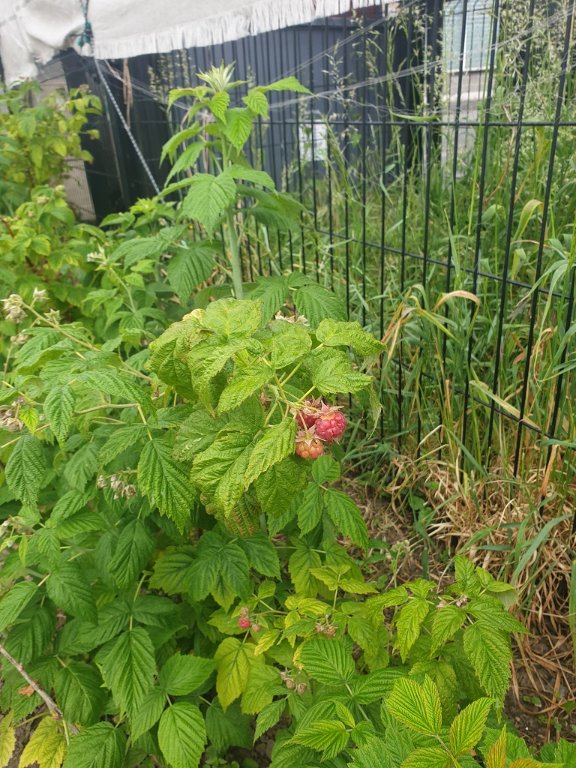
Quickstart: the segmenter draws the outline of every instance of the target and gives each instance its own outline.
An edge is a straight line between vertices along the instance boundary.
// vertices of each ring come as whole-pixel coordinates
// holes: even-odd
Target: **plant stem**
[[[28,684],[40,697],[43,700],[50,712],[64,722],[64,715],[56,703],[29,675],[24,668],[6,649],[1,643],[0,645],[0,653],[24,679]],[[78,734],[79,732],[75,725],[67,722],[67,726],[73,734]]]
[[[227,217],[229,242],[230,252],[230,258],[232,269],[232,279],[235,297],[238,299],[243,299],[242,269],[239,243],[233,211],[229,210]]]

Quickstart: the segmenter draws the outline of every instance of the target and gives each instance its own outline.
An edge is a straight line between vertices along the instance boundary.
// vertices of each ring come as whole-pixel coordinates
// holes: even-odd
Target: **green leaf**
[[[109,463],[126,450],[134,448],[146,434],[146,427],[142,424],[137,424],[118,427],[116,427],[108,439],[99,450],[99,460],[103,466]],[[77,499],[79,495],[75,492],[69,492]]]
[[[97,614],[93,590],[80,566],[77,562],[66,562],[52,571],[48,578],[46,586],[48,595],[57,606],[73,616],[77,616],[93,623],[96,622]]]
[[[44,480],[47,469],[46,459],[43,447],[39,440],[30,434],[24,434],[17,442],[7,462],[5,470],[6,482],[16,498],[24,504],[34,508],[37,503],[39,490]]]
[[[473,702],[463,709],[456,717],[452,723],[450,730],[449,742],[451,751],[456,755],[467,753],[475,747],[479,742],[483,734],[488,716],[493,703],[490,699],[482,698]]]
[[[25,617],[12,627],[5,642],[6,649],[21,663],[25,665],[41,656],[52,639],[56,622],[56,618],[52,609],[47,606],[34,605],[26,613]],[[15,585],[12,591],[19,585]],[[27,584],[30,582],[21,582]]]
[[[324,503],[326,511],[334,524],[338,532],[347,537],[355,544],[367,550],[368,546],[368,534],[365,522],[357,506],[348,495],[339,491],[328,489],[324,495]]]
[[[237,373],[227,386],[222,391],[218,404],[218,412],[223,413],[231,411],[237,408],[248,398],[252,395],[260,391],[274,376],[274,370],[268,366],[263,364],[253,363],[250,367]]]
[[[224,713],[216,697],[207,709],[205,714],[207,738],[209,744],[220,753],[225,752],[231,747],[237,747],[248,749],[252,746],[252,726],[251,719],[240,711],[238,703],[232,704]]]
[[[108,565],[109,571],[120,588],[125,588],[137,579],[147,563],[154,549],[154,540],[143,521],[137,519],[129,522],[122,530],[118,538],[114,555]]]
[[[240,596],[245,597],[249,591],[250,586],[248,561],[244,552],[237,542],[224,540],[216,531],[209,531],[203,535],[198,548],[198,556],[191,570],[191,582],[189,588],[196,601],[203,600],[210,592],[221,606],[228,610],[235,597]]]
[[[156,560],[153,570],[153,574],[150,580],[150,587],[154,589],[160,589],[169,595],[180,594],[184,594],[188,592],[190,585],[191,571],[194,561],[194,559],[191,553],[179,550],[175,550],[165,552]]]
[[[437,608],[432,620],[431,637],[432,641],[430,651],[431,657],[451,639],[462,626],[466,618],[466,613],[463,609],[451,605],[447,605],[442,608]]]
[[[146,695],[139,705],[132,717],[130,723],[130,734],[133,741],[138,740],[141,736],[149,731],[159,720],[166,705],[166,696],[159,688],[154,688]]]
[[[349,740],[349,735],[345,724],[339,721],[318,720],[312,725],[298,730],[292,740],[295,743],[303,745],[322,752],[321,760],[327,760],[335,757],[346,748]]]
[[[68,434],[73,418],[75,399],[70,387],[65,386],[51,388],[44,402],[44,412],[49,424],[59,443],[63,443]]]
[[[123,633],[110,644],[102,666],[102,672],[105,683],[110,689],[116,703],[122,712],[126,712],[131,717],[135,715],[139,706],[153,686],[153,681],[156,670],[153,645],[148,634],[144,629],[137,627]]]
[[[442,726],[442,710],[440,698],[437,688],[430,678],[426,675],[424,684],[420,685],[410,678],[401,678],[396,682],[392,691],[386,702],[388,712],[405,725],[419,733],[430,735],[435,735],[440,733]]]
[[[215,669],[214,660],[190,655],[184,656],[178,653],[169,658],[160,671],[159,682],[160,686],[164,692],[170,695],[179,696],[190,694],[205,683]]]
[[[199,241],[199,242],[188,243],[186,247],[180,247],[175,255],[169,261],[167,267],[168,282],[182,302],[187,302],[195,289],[209,278],[215,266],[215,251],[211,245]]]
[[[174,155],[176,150],[179,145],[196,137],[202,128],[197,124],[196,124],[175,134],[165,143],[162,149],[160,161],[163,162],[166,156],[172,157]]]
[[[189,702],[181,701],[173,704],[165,710],[160,719],[158,731],[158,741],[163,755],[172,768],[195,768],[199,765],[206,741],[206,731],[203,717],[198,707]]]
[[[304,326],[293,323],[282,321],[276,321],[273,327],[275,332],[271,339],[271,363],[277,369],[283,368],[294,363],[309,352],[312,346],[312,339],[309,332]]]
[[[243,101],[250,110],[257,115],[258,115],[267,120],[269,107],[268,100],[263,91],[259,88],[253,88],[248,91],[247,95],[243,97]]]
[[[302,495],[301,503],[297,507],[298,524],[302,535],[304,535],[315,529],[321,520],[323,508],[323,491],[318,485],[310,483]]]
[[[208,107],[219,120],[225,121],[228,107],[230,102],[230,94],[226,91],[220,91],[216,93],[208,103]]]
[[[351,690],[350,695],[353,701],[358,704],[369,704],[382,699],[389,694],[392,689],[394,684],[404,674],[401,670],[390,668],[388,669],[382,669],[365,675],[357,676],[350,680],[349,685]]]
[[[263,534],[257,534],[251,537],[241,538],[238,542],[246,554],[251,567],[259,573],[272,578],[280,579],[280,564],[277,549],[269,538]]]
[[[197,221],[205,227],[210,237],[211,236],[219,220],[235,200],[236,188],[233,178],[225,173],[218,176],[204,173],[196,173],[192,178],[189,190],[182,204],[182,214]]]
[[[324,454],[316,459],[313,463],[312,470],[312,476],[318,485],[330,482],[335,482],[340,479],[341,473],[340,464],[332,457],[326,454]]]
[[[312,371],[312,382],[321,394],[357,393],[372,383],[372,377],[368,375],[359,373],[353,370],[351,363],[346,353],[331,349],[329,356],[325,356]]]
[[[83,730],[71,739],[64,763],[63,768],[122,768],[124,764],[125,738],[121,729],[117,729],[109,722],[100,722]]]
[[[245,689],[248,679],[254,654],[253,646],[243,643],[236,638],[230,637],[223,640],[218,647],[214,655],[214,660],[216,664],[217,674],[216,689],[224,712],[233,701],[239,698]]]
[[[0,721],[0,768],[6,768],[14,751],[16,744],[16,733],[13,724],[13,717],[12,713],[6,713]]]
[[[67,740],[61,723],[50,716],[43,718],[37,726],[22,753],[18,764],[19,768],[25,768],[38,765],[42,768],[60,768],[66,752]]]
[[[305,484],[307,475],[306,468],[294,457],[290,456],[271,467],[256,479],[255,488],[258,501],[266,514],[276,517],[284,513],[289,507],[295,497]]]
[[[252,715],[258,713],[266,706],[272,702],[274,695],[282,694],[285,690],[281,684],[280,675],[278,669],[260,662],[259,658],[258,663],[252,664],[246,687],[242,695],[241,706],[241,712]],[[255,659],[261,654],[255,654]]]
[[[260,327],[262,323],[262,307],[260,301],[242,300],[231,298],[217,300],[207,306],[203,320],[204,327],[214,332],[225,339],[250,338]]]
[[[237,180],[247,181],[270,190],[275,190],[275,182],[268,173],[250,167],[238,165],[232,165],[227,168],[227,173]]]
[[[252,482],[274,465],[294,453],[294,448],[296,432],[296,424],[293,418],[287,418],[278,424],[267,428],[263,435],[256,443],[251,453],[244,479],[244,489],[248,488]]]
[[[414,598],[401,608],[398,615],[397,622],[397,645],[400,651],[402,661],[405,661],[410,650],[420,635],[421,628],[424,621],[429,612],[430,606],[424,598]]]
[[[313,328],[317,327],[323,319],[330,317],[336,319],[343,319],[345,316],[345,308],[343,303],[340,298],[330,291],[322,286],[315,284],[308,284],[297,289],[294,294],[294,302],[299,314],[304,316],[310,323]]]
[[[284,699],[272,702],[264,707],[257,717],[254,736],[254,743],[267,731],[278,723],[286,707],[286,703]]]
[[[226,122],[224,130],[224,134],[237,150],[242,150],[251,133],[254,119],[249,109],[241,108],[229,109],[226,118]]]
[[[84,725],[90,725],[96,722],[102,713],[108,696],[102,686],[102,678],[95,667],[80,661],[73,661],[57,671],[54,681],[54,688],[57,700],[67,720]]]
[[[304,669],[312,678],[329,685],[341,685],[350,681],[355,672],[354,660],[350,651],[342,641],[332,638],[313,637],[302,645],[300,657],[300,661]]]
[[[165,247],[164,241],[158,237],[137,237],[126,240],[114,249],[109,259],[113,262],[124,260],[124,265],[128,268],[139,261],[146,259],[157,259],[163,251]]]
[[[488,695],[502,701],[507,691],[511,672],[510,665],[512,658],[509,639],[500,632],[484,625],[474,624],[466,629],[464,633],[464,650],[472,666],[481,685]]]
[[[260,89],[265,92],[276,91],[289,91],[308,94],[311,94],[311,91],[300,83],[296,77],[292,76],[288,76],[265,86],[259,86]]]
[[[269,320],[281,309],[284,304],[288,290],[287,282],[284,277],[259,277],[256,286],[251,292],[249,296],[253,299],[259,299],[262,305],[262,315],[265,320]]]
[[[415,750],[401,763],[401,768],[450,768],[453,764],[449,755],[442,747],[426,747]]]
[[[297,593],[306,596],[315,596],[318,590],[319,584],[317,580],[311,573],[311,569],[321,566],[321,560],[319,555],[313,548],[300,539],[298,539],[294,542],[295,550],[289,560],[289,570],[291,578]]]
[[[200,140],[192,143],[181,152],[172,167],[166,178],[165,183],[166,184],[177,174],[193,167],[204,148],[206,144]]]
[[[362,328],[358,322],[345,322],[327,318],[320,323],[316,331],[316,338],[325,345],[330,347],[349,346],[360,355],[364,357],[381,354],[383,347],[382,343],[376,339],[369,333]]]
[[[181,424],[176,437],[173,455],[178,461],[191,461],[196,454],[206,449],[213,443],[215,438],[224,425],[226,420],[215,418],[201,407],[196,407],[192,412]]]
[[[147,443],[142,451],[138,465],[138,483],[141,490],[162,513],[174,521],[182,531],[190,518],[190,509],[194,499],[188,477],[184,467],[172,458],[172,450],[169,444],[155,440]]]
[[[18,582],[5,593],[0,600],[0,633],[17,620],[19,615],[35,596],[37,591],[37,585],[32,582],[26,582]]]

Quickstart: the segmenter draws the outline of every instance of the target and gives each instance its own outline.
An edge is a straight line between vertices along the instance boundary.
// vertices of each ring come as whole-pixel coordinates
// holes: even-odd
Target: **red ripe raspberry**
[[[322,411],[315,424],[315,435],[322,440],[331,441],[339,439],[345,431],[347,424],[347,420],[343,413],[336,407],[332,406],[323,406]]]
[[[310,430],[303,430],[299,431],[296,437],[295,453],[299,456],[305,459],[315,459],[322,455],[324,451],[323,443],[314,436],[313,428]]]
[[[322,404],[322,400],[305,400],[302,407],[298,410],[293,411],[297,424],[304,429],[309,429],[314,426],[315,423],[320,414],[320,409]]]
[[[238,625],[243,629],[247,629],[251,627],[251,622],[249,618],[245,617],[240,617],[238,620]]]

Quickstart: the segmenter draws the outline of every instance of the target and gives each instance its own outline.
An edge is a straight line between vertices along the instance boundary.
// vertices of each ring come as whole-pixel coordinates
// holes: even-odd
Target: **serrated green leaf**
[[[255,480],[255,489],[258,500],[264,512],[272,516],[279,516],[289,508],[292,501],[305,484],[307,475],[306,468],[294,457],[289,457],[274,465]]]
[[[142,451],[138,465],[138,483],[141,490],[160,511],[175,522],[182,531],[189,520],[191,506],[194,498],[188,477],[184,467],[172,458],[172,450],[169,444],[155,440],[147,443]]]
[[[252,727],[251,718],[241,712],[237,701],[233,704],[224,713],[216,697],[205,713],[207,737],[209,743],[220,752],[225,752],[231,747],[237,747],[248,749],[252,746]]]
[[[237,180],[247,181],[270,190],[275,190],[275,182],[269,174],[263,171],[248,166],[232,165],[227,168],[227,173]]]
[[[248,561],[244,552],[237,542],[226,540],[215,531],[208,531],[203,536],[198,547],[197,556],[190,572],[190,583],[189,588],[195,600],[199,601],[205,599],[210,592],[219,604],[227,611],[236,596],[246,596],[250,586]]]
[[[208,305],[203,320],[204,327],[214,332],[225,339],[241,339],[250,338],[260,327],[262,323],[262,307],[260,302],[246,299],[242,300],[231,298],[215,301]]]
[[[259,277],[257,281],[256,287],[250,292],[250,299],[258,299],[262,305],[262,315],[265,320],[269,320],[283,307],[288,291],[287,283],[284,277]]]
[[[13,724],[13,717],[11,713],[6,713],[0,721],[0,768],[6,768],[14,751],[16,744],[16,733]]]
[[[63,768],[120,768],[124,765],[125,739],[121,729],[117,729],[109,722],[101,722],[84,729],[76,736],[71,739],[66,756]]]
[[[414,598],[403,606],[398,614],[396,625],[397,629],[397,645],[400,651],[402,661],[405,661],[410,650],[420,635],[422,625],[431,607],[426,600],[422,598]]]
[[[16,498],[26,505],[35,508],[40,488],[44,479],[47,468],[47,464],[43,446],[38,439],[31,435],[26,434],[21,436],[14,447],[6,464],[5,472],[6,482]]]
[[[220,91],[215,93],[208,103],[208,107],[217,118],[221,120],[225,120],[228,107],[230,100],[230,94],[226,91]]]
[[[402,763],[401,768],[450,768],[453,764],[449,754],[442,747],[425,747],[416,750],[407,757]]]
[[[267,731],[278,723],[286,707],[286,703],[284,699],[272,702],[264,707],[257,717],[254,736],[254,743]]]
[[[301,500],[297,508],[298,523],[302,536],[315,529],[321,520],[323,508],[323,491],[317,484],[310,484],[306,489],[302,495]]]
[[[118,538],[114,555],[108,565],[109,571],[120,588],[125,588],[136,580],[146,565],[154,548],[154,540],[144,522],[137,519],[129,522],[122,530]]]
[[[164,183],[166,184],[177,174],[193,167],[205,146],[204,141],[199,140],[192,143],[181,152],[169,172]]]
[[[432,619],[430,657],[434,656],[440,648],[444,646],[458,631],[462,626],[466,618],[466,612],[462,609],[455,606],[447,605],[442,608],[437,608]]]
[[[251,453],[244,479],[244,488],[247,489],[255,480],[272,466],[294,453],[294,447],[296,432],[296,424],[292,418],[287,418],[278,424],[267,428],[263,435],[255,444]]]
[[[292,76],[288,76],[265,86],[259,86],[261,90],[266,92],[275,91],[289,91],[308,94],[312,92],[300,83],[296,77]]]
[[[25,768],[37,764],[42,768],[60,768],[66,751],[67,742],[62,723],[49,716],[42,718],[25,747],[20,757],[19,768]]]
[[[33,605],[26,613],[22,620],[12,627],[5,641],[6,650],[25,665],[42,655],[52,638],[56,623],[56,618],[53,611],[46,606]]]
[[[123,633],[112,642],[102,665],[102,674],[105,682],[112,692],[113,697],[120,710],[133,717],[142,701],[152,688],[156,667],[153,645],[148,634],[144,629],[137,627]]]
[[[57,501],[50,516],[50,523],[55,524],[72,516],[77,512],[84,508],[90,499],[90,493],[82,494],[75,490],[71,490],[63,494]]]
[[[46,585],[48,596],[57,606],[73,616],[79,617],[95,623],[97,616],[94,593],[84,573],[77,562],[66,562],[52,571],[48,578]]]
[[[339,721],[325,720],[319,720],[309,727],[299,729],[291,740],[295,743],[303,745],[322,752],[322,760],[327,760],[335,757],[346,748],[349,740],[349,735],[345,724]]]
[[[150,579],[150,587],[154,589],[160,589],[169,595],[180,594],[184,594],[188,592],[190,586],[191,570],[194,562],[194,558],[191,553],[179,550],[175,550],[166,552],[159,557],[154,564],[153,573]]]
[[[324,503],[326,511],[334,524],[338,532],[347,537],[355,544],[367,550],[368,545],[368,534],[366,524],[357,506],[347,494],[329,488],[324,495]]]
[[[229,109],[226,116],[226,122],[224,130],[224,134],[237,150],[242,150],[251,133],[254,118],[249,110],[244,108]]]
[[[250,367],[237,373],[227,386],[222,391],[218,404],[218,411],[221,413],[227,413],[239,407],[247,399],[252,395],[259,392],[273,377],[274,373],[273,369],[266,365],[253,363]]]
[[[166,696],[160,689],[154,688],[145,696],[130,720],[130,734],[133,741],[138,740],[141,736],[149,731],[159,720],[166,705]]]
[[[336,482],[339,478],[340,480],[341,472],[340,464],[332,457],[326,454],[324,454],[316,459],[313,463],[312,470],[312,476],[317,484],[323,484],[329,482]]]
[[[303,644],[300,655],[300,661],[304,669],[312,678],[329,685],[340,685],[351,680],[355,671],[354,661],[351,652],[342,641],[332,638],[315,637]]]
[[[245,552],[247,556],[250,566],[259,573],[272,578],[280,579],[280,564],[277,549],[267,536],[263,534],[257,534],[253,536],[240,539],[238,543]]]
[[[54,681],[54,688],[57,700],[67,720],[83,725],[91,725],[98,720],[104,709],[107,697],[106,693],[102,686],[102,678],[95,667],[80,661],[71,661],[57,672]]]
[[[258,88],[253,88],[248,91],[247,95],[243,97],[243,101],[249,109],[257,115],[258,115],[267,120],[269,107],[267,98],[262,90]]]
[[[431,679],[427,675],[423,685],[419,685],[416,681],[408,678],[400,678],[395,684],[393,689],[386,702],[388,712],[405,725],[419,733],[430,735],[439,734],[442,727],[442,710],[440,698],[437,688]]]
[[[509,639],[500,632],[484,625],[474,624],[466,629],[464,633],[464,650],[472,666],[481,685],[488,695],[502,701],[507,691],[511,672],[510,665],[512,658]]]
[[[290,557],[288,565],[291,578],[297,593],[306,596],[315,596],[318,590],[319,584],[316,578],[312,576],[311,569],[321,566],[321,560],[319,554],[310,546],[302,540],[297,540],[294,542],[295,550]]]
[[[246,687],[254,654],[253,646],[243,643],[236,638],[230,637],[223,640],[218,647],[214,655],[217,672],[216,690],[224,712],[230,704],[242,695]]]
[[[180,701],[173,704],[165,710],[160,719],[158,730],[158,740],[162,753],[172,768],[197,768],[206,742],[206,731],[203,717],[198,707],[189,702]]]
[[[372,383],[372,377],[355,371],[346,353],[332,349],[330,355],[320,360],[319,364],[312,369],[312,382],[321,394],[357,393]]]
[[[99,450],[99,460],[103,466],[109,463],[126,450],[135,448],[138,444],[146,435],[146,427],[142,424],[136,424],[115,428],[111,435]],[[77,492],[72,492],[75,498],[79,498]]]
[[[310,350],[312,346],[312,340],[309,332],[304,326],[293,323],[279,321],[275,324],[277,327],[271,339],[270,354],[271,362],[275,369],[280,369],[292,364],[307,354]]]
[[[299,314],[304,316],[309,322],[312,327],[316,328],[325,318],[344,319],[345,315],[345,308],[343,303],[340,298],[330,291],[322,286],[315,284],[307,284],[297,289],[294,293],[294,302]]]
[[[67,436],[73,419],[75,399],[70,387],[65,386],[51,388],[43,404],[44,412],[49,424],[59,443],[63,442]]]
[[[353,702],[359,704],[369,704],[375,701],[381,700],[390,693],[395,683],[404,674],[400,669],[391,668],[389,669],[382,669],[365,675],[357,676],[349,681],[350,692],[350,696]]]
[[[190,127],[178,132],[171,137],[163,146],[160,159],[162,163],[166,156],[173,157],[178,146],[184,142],[195,138],[202,128],[197,124],[195,124]]]
[[[383,349],[382,343],[376,339],[369,333],[362,328],[358,322],[345,322],[327,318],[320,323],[316,331],[316,338],[326,346],[349,346],[360,355],[364,357],[380,354]]]
[[[463,709],[455,718],[450,728],[449,742],[451,751],[456,755],[465,754],[474,748],[480,742],[493,701],[484,697],[473,702]]]
[[[209,278],[215,266],[215,251],[211,245],[200,242],[188,243],[186,247],[180,247],[175,255],[169,260],[166,271],[169,283],[182,302],[187,302],[195,289]]]
[[[0,632],[4,631],[6,628],[15,622],[20,614],[34,597],[37,591],[37,585],[32,582],[23,582],[18,582],[5,593],[0,600]]]
[[[160,686],[165,693],[176,696],[188,695],[205,683],[215,669],[215,665],[212,659],[189,655],[183,655],[176,653],[168,659],[160,671],[159,680]]]
[[[219,220],[235,200],[236,188],[233,178],[225,173],[218,176],[204,173],[195,173],[191,180],[189,191],[182,203],[182,214],[197,221],[205,227],[210,237],[211,236]]]

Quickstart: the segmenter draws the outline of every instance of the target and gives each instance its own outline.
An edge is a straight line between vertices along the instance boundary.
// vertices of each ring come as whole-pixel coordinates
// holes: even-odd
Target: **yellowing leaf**
[[[12,724],[12,714],[10,713],[5,715],[0,722],[0,768],[6,768],[14,750],[16,743],[15,729]]]
[[[61,722],[49,716],[42,719],[22,753],[19,763],[19,768],[25,768],[36,763],[42,768],[60,768],[66,752],[66,740]]]
[[[216,651],[214,658],[216,664],[217,674],[216,688],[221,705],[224,710],[243,693],[246,687],[254,655],[254,646],[244,644],[236,638],[230,637],[223,640]]]

